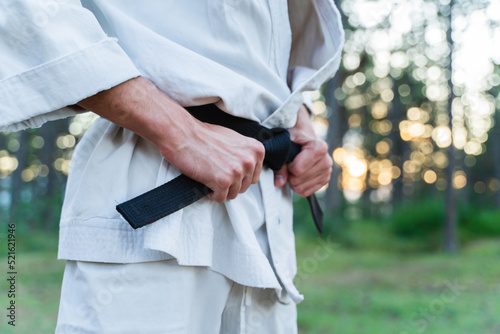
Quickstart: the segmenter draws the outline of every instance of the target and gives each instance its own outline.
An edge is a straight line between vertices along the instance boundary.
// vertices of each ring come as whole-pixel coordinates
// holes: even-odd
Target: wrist
[[[169,160],[173,159],[174,155],[177,155],[185,149],[191,139],[199,137],[203,129],[202,123],[197,120],[186,110],[180,105],[155,87],[156,92],[147,96],[152,100],[145,105],[137,104],[134,114],[141,114],[144,118],[144,126],[141,126],[136,133],[157,147],[165,158]]]
[[[302,104],[298,111],[296,124],[294,126],[291,130],[295,132],[300,132],[306,135],[315,139],[316,135],[312,126],[311,120],[309,112],[305,106],[303,105]]]

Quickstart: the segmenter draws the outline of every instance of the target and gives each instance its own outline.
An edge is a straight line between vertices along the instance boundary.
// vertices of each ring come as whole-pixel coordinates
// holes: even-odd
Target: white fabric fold
[[[16,131],[31,127],[38,127],[47,121],[74,115],[77,109],[68,107],[87,97],[117,85],[140,74],[130,59],[117,44],[116,39],[107,37],[92,13],[81,6],[79,1],[69,0],[48,2],[32,0],[16,1],[7,0],[0,2],[0,89],[0,131]]]
[[[235,3],[231,0],[187,1],[82,0],[60,0],[48,3],[34,0],[5,0],[0,5],[0,32],[8,37],[0,42],[0,59],[9,59],[0,64],[0,129],[4,131],[40,126],[44,122],[72,114],[77,101],[139,75],[147,77],[169,96],[185,106],[213,103],[228,113],[260,122],[269,127],[290,127],[295,124],[297,111],[304,101],[303,92],[317,89],[336,72],[339,65],[343,38],[339,14],[331,0],[258,0]],[[179,173],[161,155],[156,148],[138,136],[103,119],[98,119],[81,140],[73,155],[61,219],[59,258],[70,260],[121,263],[155,261],[174,257],[181,265],[206,266],[243,285],[274,288],[283,301],[290,297],[295,303],[303,299],[292,283],[296,273],[291,194],[289,187],[278,189],[274,187],[272,170],[263,170],[260,182],[234,200],[221,205],[205,199],[141,229],[133,230],[116,212],[115,205],[168,181]],[[254,233],[265,221],[272,262],[262,253]],[[20,44],[13,39],[16,30],[22,36]],[[35,19],[44,16],[51,19],[42,22]]]

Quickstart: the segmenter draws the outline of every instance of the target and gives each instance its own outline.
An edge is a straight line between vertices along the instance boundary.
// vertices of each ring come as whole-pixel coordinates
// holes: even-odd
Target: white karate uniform
[[[175,1],[93,0],[4,0],[0,4],[0,131],[12,131],[39,126],[47,121],[75,114],[79,110],[75,103],[98,92],[140,75],[152,81],[165,93],[185,107],[213,103],[230,114],[258,121],[267,126],[291,127],[295,124],[297,111],[304,101],[303,92],[316,89],[334,74],[339,66],[343,35],[338,12],[331,0],[210,0]],[[220,204],[204,199],[141,229],[133,230],[115,210],[115,205],[177,177],[179,171],[164,159],[156,148],[135,134],[104,119],[98,119],[81,140],[73,155],[60,224],[59,259],[104,263],[137,263],[175,259],[179,265],[205,267],[242,286],[274,290],[280,302],[299,302],[303,298],[293,284],[296,269],[290,188],[274,188],[272,171],[265,168],[258,183],[232,201]],[[270,255],[266,257],[255,233],[265,224]]]
[[[89,334],[111,333],[122,334],[160,333],[193,334],[297,334],[296,303],[280,303],[274,290],[243,286],[206,267],[180,266],[172,259],[160,261],[126,264],[105,264],[92,262],[68,261],[65,271],[56,334],[84,333]],[[256,232],[264,252],[269,255],[266,238],[265,225]]]

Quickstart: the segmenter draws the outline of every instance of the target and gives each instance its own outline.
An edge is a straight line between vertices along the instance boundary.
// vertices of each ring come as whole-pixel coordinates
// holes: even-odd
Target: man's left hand
[[[301,151],[292,162],[284,166],[280,170],[275,172],[275,185],[280,188],[288,181],[294,191],[302,197],[306,197],[311,195],[329,182],[333,163],[332,159],[328,153],[328,147],[325,141],[317,139],[311,124],[309,112],[303,104],[298,113],[297,123],[294,127],[289,129],[292,141],[302,146]]]

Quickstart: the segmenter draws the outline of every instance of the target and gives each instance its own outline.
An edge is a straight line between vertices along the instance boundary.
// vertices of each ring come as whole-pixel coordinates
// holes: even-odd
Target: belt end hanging
[[[323,232],[323,212],[318,201],[316,196],[314,194],[312,195],[307,197],[311,211],[312,216],[316,227],[319,233],[322,234]]]

